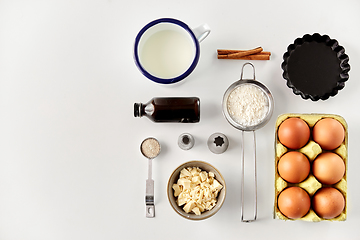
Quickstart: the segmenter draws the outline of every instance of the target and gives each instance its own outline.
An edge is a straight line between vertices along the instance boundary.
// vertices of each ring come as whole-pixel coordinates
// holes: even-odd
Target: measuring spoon
[[[146,192],[145,196],[146,212],[146,217],[151,218],[155,217],[154,193],[154,181],[152,178],[152,160],[160,154],[161,148],[160,144],[157,139],[156,139],[152,137],[151,137],[144,139],[140,146],[140,150],[143,155],[147,158],[148,158],[148,178],[146,181]]]

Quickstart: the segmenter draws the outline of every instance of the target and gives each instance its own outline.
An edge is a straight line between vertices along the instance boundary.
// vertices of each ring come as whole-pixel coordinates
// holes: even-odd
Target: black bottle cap
[[[139,109],[140,104],[138,103],[134,103],[134,117],[140,117],[140,107]]]

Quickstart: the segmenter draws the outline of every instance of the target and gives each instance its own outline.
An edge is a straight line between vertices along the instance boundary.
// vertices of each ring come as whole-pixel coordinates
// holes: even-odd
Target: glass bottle
[[[151,120],[155,122],[174,122],[191,123],[195,123],[200,121],[200,99],[196,97],[158,97],[151,99],[147,104],[139,103],[134,103],[134,116],[139,117],[146,116]]]

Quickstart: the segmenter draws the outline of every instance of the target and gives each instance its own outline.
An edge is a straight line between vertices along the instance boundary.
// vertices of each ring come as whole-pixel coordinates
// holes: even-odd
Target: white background
[[[359,38],[360,2],[356,0],[289,1],[285,0],[220,1],[190,0],[174,1],[62,0],[38,1],[0,0],[0,240],[129,239],[318,239],[356,239],[360,234],[359,152],[360,52]],[[290,112],[299,113],[326,113],[339,114],[345,118],[349,126],[348,195],[348,219],[344,222],[330,222],[312,223],[297,221],[286,222],[272,219],[274,196],[274,128],[277,115]],[[265,127],[257,131],[258,165],[258,221],[248,224],[240,222],[240,158],[241,132],[230,126],[222,115],[221,108],[222,96],[230,84],[239,79],[243,60],[217,60],[216,49],[251,49],[259,46],[272,53],[271,61],[254,61],[257,79],[265,84],[273,93],[276,106],[271,120]],[[146,23],[161,17],[178,18],[194,28],[206,22],[213,31],[201,44],[201,56],[197,68],[185,81],[167,87],[147,80],[138,70],[133,60],[132,52],[135,35]],[[293,94],[282,77],[282,55],[295,38],[316,32],[326,34],[339,41],[350,58],[350,77],[345,86],[336,96],[324,101],[312,102]],[[178,216],[169,205],[166,194],[166,185],[171,172],[179,165],[190,160],[201,160],[209,162],[221,171],[227,183],[227,195],[224,205],[216,215],[204,221],[194,222]],[[133,106],[134,102],[146,102],[156,96],[198,96],[201,100],[201,121],[197,124],[156,124],[145,118],[133,118]],[[162,153],[153,161],[153,174],[155,185],[156,218],[146,219],[144,198],[147,161],[139,151],[140,142],[148,136],[155,136],[162,144]],[[230,139],[230,146],[225,153],[218,155],[211,153],[206,144],[207,139],[213,132],[222,132]],[[197,142],[192,150],[184,151],[177,146],[177,138],[183,132],[190,132]]]

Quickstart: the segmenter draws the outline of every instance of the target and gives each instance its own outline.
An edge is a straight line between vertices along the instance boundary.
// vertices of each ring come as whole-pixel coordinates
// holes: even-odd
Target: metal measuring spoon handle
[[[148,178],[146,181],[146,192],[145,196],[146,212],[146,217],[150,218],[155,217],[155,213],[154,196],[154,181],[152,178],[152,159],[149,159],[148,162]]]

